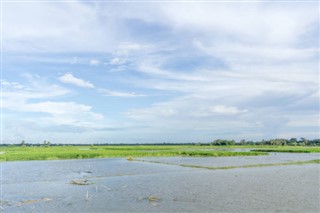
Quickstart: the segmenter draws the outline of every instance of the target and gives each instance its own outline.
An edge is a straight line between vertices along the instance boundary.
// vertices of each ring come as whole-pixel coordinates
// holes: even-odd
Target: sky
[[[2,1],[2,31],[2,76],[1,81],[2,143],[20,143],[23,139],[28,143],[42,143],[45,139],[55,143],[168,143],[210,142],[216,139],[255,140],[278,138],[304,137],[310,139],[319,138],[319,1],[224,1],[212,2],[128,1],[124,2],[82,1],[22,1]]]

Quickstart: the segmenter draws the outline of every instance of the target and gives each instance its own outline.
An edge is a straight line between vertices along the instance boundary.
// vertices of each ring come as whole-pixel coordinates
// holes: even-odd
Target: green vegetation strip
[[[130,157],[157,157],[180,156],[203,157],[212,157],[235,156],[245,156],[268,155],[268,153],[260,152],[235,152],[220,150],[215,147],[191,146],[99,146],[95,147],[89,146],[71,146],[37,147],[30,147],[13,146],[9,147],[1,147],[0,161],[13,161],[36,160],[46,160],[69,159],[95,158]]]
[[[201,157],[213,157],[236,156],[245,156],[268,155],[268,152],[282,152],[305,153],[320,153],[320,147],[278,146],[222,146],[208,146],[186,145],[143,145],[121,146],[112,146],[107,146],[26,146],[28,147],[20,146],[11,146],[1,147],[0,154],[0,161],[11,161],[34,160],[46,160],[69,159],[96,158],[109,158],[116,157],[120,158],[137,157],[167,157],[178,156]],[[254,149],[249,152],[245,152],[246,149]],[[238,151],[236,152],[233,150],[235,147]],[[246,148],[242,151],[241,148]]]
[[[196,168],[214,170],[230,169],[241,168],[246,168],[261,167],[278,166],[297,165],[311,164],[315,163],[319,164],[320,163],[320,159],[311,160],[307,161],[302,161],[288,162],[282,163],[264,164],[253,164],[249,165],[231,166],[222,166],[214,167],[204,166],[185,164],[179,164],[171,163],[156,161],[140,160],[138,159],[134,161],[137,161],[153,163],[157,163],[162,164],[179,166],[192,168]]]
[[[285,149],[281,148],[280,149],[276,149],[272,148],[274,149],[255,149],[251,151],[256,152],[278,152],[295,153],[320,153],[320,148],[307,148],[291,149],[293,148],[289,149]]]

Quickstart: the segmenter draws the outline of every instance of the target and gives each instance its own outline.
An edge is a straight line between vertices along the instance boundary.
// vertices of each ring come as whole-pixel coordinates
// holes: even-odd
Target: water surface
[[[2,197],[1,204],[3,212],[156,212],[307,212],[320,212],[319,177],[319,164],[314,164],[233,169],[227,170],[211,170],[183,167],[176,165],[131,161],[124,159],[84,159],[82,160],[29,161],[23,162],[7,162],[1,163],[2,169]],[[180,161],[201,165],[205,164],[219,166],[226,165],[243,165],[243,163],[254,163],[266,161],[280,162],[294,160],[308,160],[319,156],[312,154],[296,154],[278,153],[277,155],[263,156],[207,158],[157,158],[157,160],[176,163]],[[89,185],[78,185],[70,184],[71,179],[88,179]]]

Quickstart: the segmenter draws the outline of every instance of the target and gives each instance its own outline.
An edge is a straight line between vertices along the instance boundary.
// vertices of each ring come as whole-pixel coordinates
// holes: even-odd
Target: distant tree
[[[289,143],[297,143],[298,142],[297,138],[291,138],[289,141]]]
[[[45,147],[49,147],[51,144],[51,142],[50,141],[46,141],[46,139],[43,143],[43,144]]]
[[[235,140],[229,140],[227,143],[227,145],[235,145],[236,141],[235,143]]]
[[[211,144],[212,145],[220,146],[235,145],[235,140],[230,140],[216,139],[218,140],[214,140]]]
[[[245,145],[246,144],[246,140],[244,139],[243,138],[240,142],[240,145]]]
[[[26,143],[23,139],[20,144],[22,146],[26,146]]]
[[[267,142],[264,138],[261,142],[261,145],[265,145],[269,144],[268,141]]]
[[[309,141],[305,138],[300,138],[299,142],[298,140],[299,145],[303,146],[309,144]]]
[[[314,140],[309,140],[309,144],[313,146],[319,146],[320,144],[320,139],[312,139]]]
[[[247,141],[246,144],[249,145],[258,145],[262,142],[259,142]]]
[[[286,140],[284,139],[271,139],[270,141],[270,145],[281,146],[287,145],[286,144]]]

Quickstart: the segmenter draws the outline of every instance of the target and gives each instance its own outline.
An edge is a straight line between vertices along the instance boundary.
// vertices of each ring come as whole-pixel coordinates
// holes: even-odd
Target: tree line
[[[169,143],[165,142],[161,143],[129,143],[131,144],[125,143],[98,143],[86,144],[80,143],[82,144],[74,143],[52,143],[46,140],[41,143],[28,143],[24,140],[17,144],[8,144],[4,143],[0,144],[0,146],[10,146],[14,145],[19,146],[42,146],[46,147],[53,146],[131,146],[144,145],[146,146],[151,145],[155,145],[159,146],[164,145],[164,146],[183,145],[191,145],[206,146],[211,145],[218,146],[247,145],[260,145],[283,146],[320,146],[320,139],[293,138],[289,139],[281,139],[272,139],[266,140],[264,139],[260,141],[255,141],[247,140],[243,139],[239,141],[222,139],[217,139],[211,142],[183,143]]]
[[[291,146],[320,146],[320,139],[313,139],[309,140],[305,138],[292,138],[290,139],[274,139],[266,140],[264,139],[260,141],[247,141],[244,139],[241,140],[237,142],[234,140],[229,140],[217,139],[210,143],[212,145],[220,146],[227,145],[265,145],[284,146],[286,145]]]

